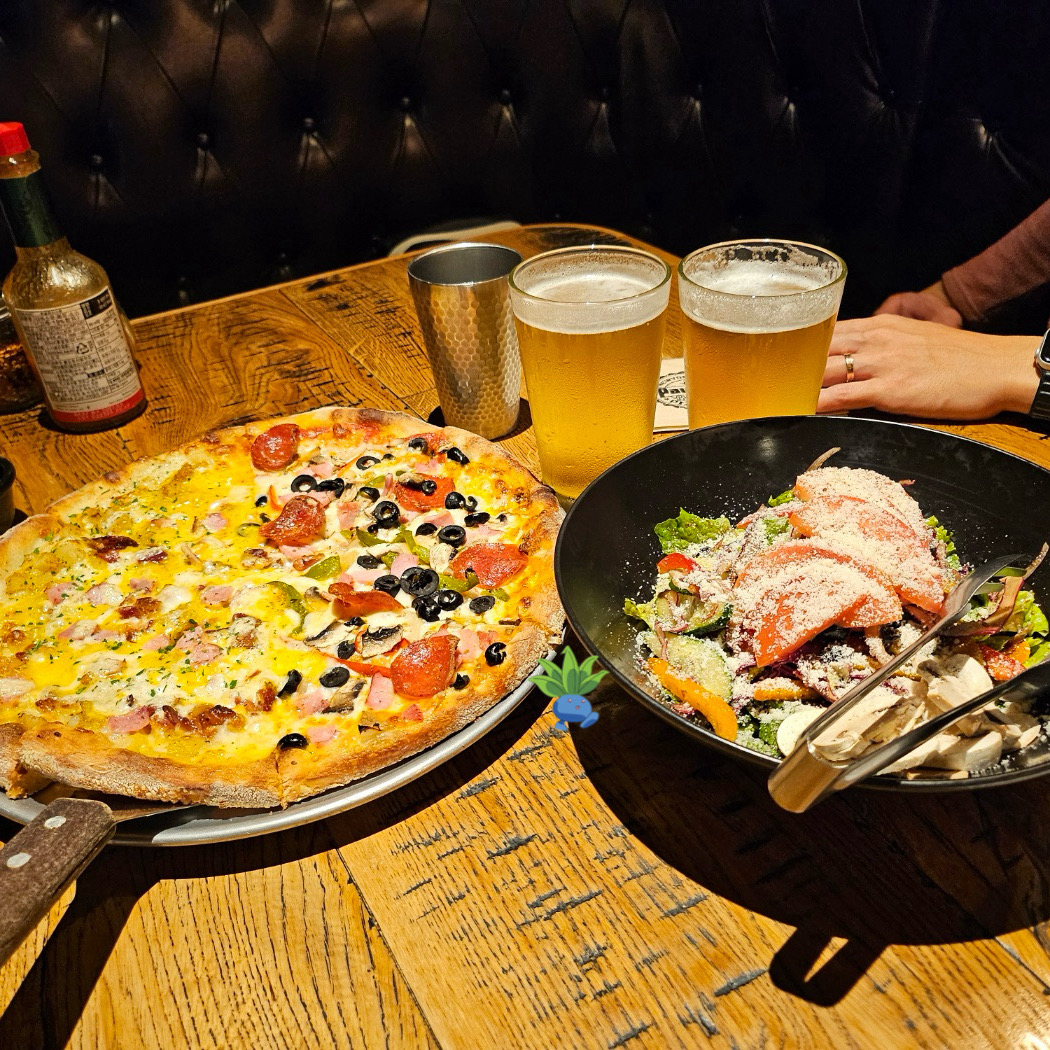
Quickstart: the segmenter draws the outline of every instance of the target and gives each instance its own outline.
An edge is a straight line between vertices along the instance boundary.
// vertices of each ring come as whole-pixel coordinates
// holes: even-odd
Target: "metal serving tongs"
[[[946,599],[942,616],[916,641],[848,692],[806,728],[793,751],[770,776],[768,788],[775,802],[788,811],[801,813],[828,796],[878,772],[910,752],[918,745],[966,715],[996,700],[1029,698],[1050,684],[1050,661],[1044,662],[978,696],[931,719],[894,740],[846,762],[830,761],[821,753],[818,739],[870,692],[889,677],[933,638],[967,612],[971,598],[994,578],[1012,566],[1028,564],[1030,557],[1016,554],[994,559],[976,568],[961,581]]]

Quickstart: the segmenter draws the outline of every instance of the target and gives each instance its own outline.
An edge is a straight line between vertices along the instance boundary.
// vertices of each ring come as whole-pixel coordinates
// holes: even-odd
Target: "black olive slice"
[[[440,583],[438,574],[434,569],[417,565],[408,567],[400,577],[401,588],[407,593],[415,597],[426,597],[437,592]]]
[[[484,656],[487,663],[491,666],[497,666],[503,663],[506,658],[506,645],[501,642],[494,642],[484,650]]]
[[[372,486],[362,486],[357,493],[357,497],[366,499],[373,502],[379,498],[379,490]]]
[[[284,684],[277,694],[279,697],[290,696],[295,692],[302,680],[302,674],[297,670],[294,669],[289,672]]]
[[[336,651],[337,658],[346,660],[352,659],[355,651],[352,643],[346,640],[339,642]]]
[[[319,678],[319,683],[322,687],[329,688],[336,688],[346,684],[350,676],[350,672],[348,668],[344,666],[336,666],[323,673]]]
[[[360,470],[364,470],[379,463],[379,458],[371,455],[362,455],[356,462],[355,466]]]
[[[440,607],[445,610],[452,610],[459,607],[463,602],[463,596],[455,590],[449,589],[442,589],[437,592],[436,599]]]
[[[367,554],[361,554],[356,560],[357,565],[368,570],[378,568],[382,563],[380,559],[373,555]]]
[[[485,524],[490,518],[489,512],[479,511],[474,513],[470,513],[465,516],[464,521],[465,525],[472,527]]]
[[[269,499],[268,495],[263,494],[256,498],[254,506],[261,507],[266,505]]]
[[[407,444],[409,449],[427,453],[430,451],[429,444],[425,438],[418,436],[410,439]]]
[[[417,527],[415,531],[415,536],[423,536],[430,535],[437,532],[437,526],[430,522],[424,522]]]
[[[346,482],[340,477],[332,477],[319,482],[316,487],[317,491],[329,491],[334,492],[336,499],[340,498],[345,490]]]
[[[307,738],[303,735],[298,733],[291,733],[281,738],[278,742],[277,747],[282,750],[289,749],[300,749],[308,746]]]
[[[468,675],[459,672],[456,676],[452,684],[454,689],[460,690],[466,687],[470,680]]]
[[[466,500],[462,493],[456,491],[452,491],[446,497],[444,503],[445,508],[450,510],[466,508]]]
[[[445,450],[446,457],[462,465],[469,463],[468,457],[456,446],[452,446]]]
[[[494,596],[490,595],[482,595],[472,599],[469,604],[470,610],[476,614],[484,614],[493,608],[496,600]]]
[[[400,583],[399,578],[391,574],[387,574],[377,578],[373,583],[373,588],[391,595],[395,595],[400,589]]]
[[[418,597],[413,600],[412,607],[420,618],[428,622],[436,622],[440,617],[441,608],[436,600],[431,596],[425,597]]]
[[[439,530],[437,535],[439,541],[454,547],[462,546],[466,540],[466,530],[461,526],[453,525],[443,527]]]
[[[295,477],[291,483],[290,487],[292,491],[297,493],[305,491],[312,491],[317,488],[317,484],[316,480],[313,476],[306,474],[302,474]]]

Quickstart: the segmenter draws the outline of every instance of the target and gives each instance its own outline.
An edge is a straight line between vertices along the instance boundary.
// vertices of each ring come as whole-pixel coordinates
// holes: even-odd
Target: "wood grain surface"
[[[0,973],[0,1047],[433,1047],[741,1048],[776,1047],[1050,1047],[1050,807],[1042,781],[976,794],[911,798],[853,790],[800,817],[781,812],[769,799],[762,774],[699,748],[605,682],[590,698],[601,719],[587,731],[557,731],[545,698],[535,693],[480,743],[409,787],[333,820],[263,838],[190,849],[107,848]],[[131,457],[159,452],[213,427],[337,402],[429,413],[437,404],[400,257],[136,322],[148,411],[120,431],[79,437],[50,430],[33,411],[6,418],[4,452],[17,466],[16,506],[29,513]],[[1045,436],[1008,420],[948,428],[1050,466]],[[528,228],[491,237],[529,254],[566,243],[624,239],[612,232],[567,226]],[[531,434],[525,426],[504,442],[524,461],[537,466]],[[672,301],[665,353],[680,353],[679,313]]]

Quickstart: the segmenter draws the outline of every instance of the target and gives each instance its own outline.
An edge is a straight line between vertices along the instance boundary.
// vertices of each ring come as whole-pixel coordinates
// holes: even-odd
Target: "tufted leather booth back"
[[[57,212],[74,244],[106,265],[129,314],[150,312],[375,257],[407,233],[447,220],[478,217],[593,222],[617,227],[678,253],[734,235],[789,235],[825,244],[842,253],[851,267],[843,313],[867,311],[890,291],[920,286],[989,243],[1050,195],[1050,6],[1035,0],[489,0],[5,0],[0,7],[0,119],[21,119],[40,154]]]

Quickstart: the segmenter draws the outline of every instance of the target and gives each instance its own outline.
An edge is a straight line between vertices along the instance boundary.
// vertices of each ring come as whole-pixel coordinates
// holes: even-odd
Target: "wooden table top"
[[[606,682],[590,697],[601,719],[587,731],[557,732],[547,699],[535,693],[480,743],[411,786],[332,820],[265,837],[194,849],[107,848],[0,973],[0,1047],[17,1047],[548,1047],[1043,1047],[1050,1043],[1050,811],[1043,780],[983,793],[911,798],[855,790],[800,816],[783,813],[769,800],[762,775],[699,747]],[[119,431],[79,437],[44,428],[33,410],[4,420],[4,450],[18,470],[16,505],[30,512],[131,458],[156,453],[215,427],[336,402],[428,413],[437,404],[401,257],[140,320],[135,325],[149,410]],[[1035,431],[1001,422],[949,428],[1050,466],[1050,448]],[[528,253],[595,236],[579,227],[532,227],[492,237]],[[505,443],[535,469],[532,434],[523,431]],[[678,307],[671,302],[667,352],[679,346]],[[0,839],[15,828],[0,820]]]

